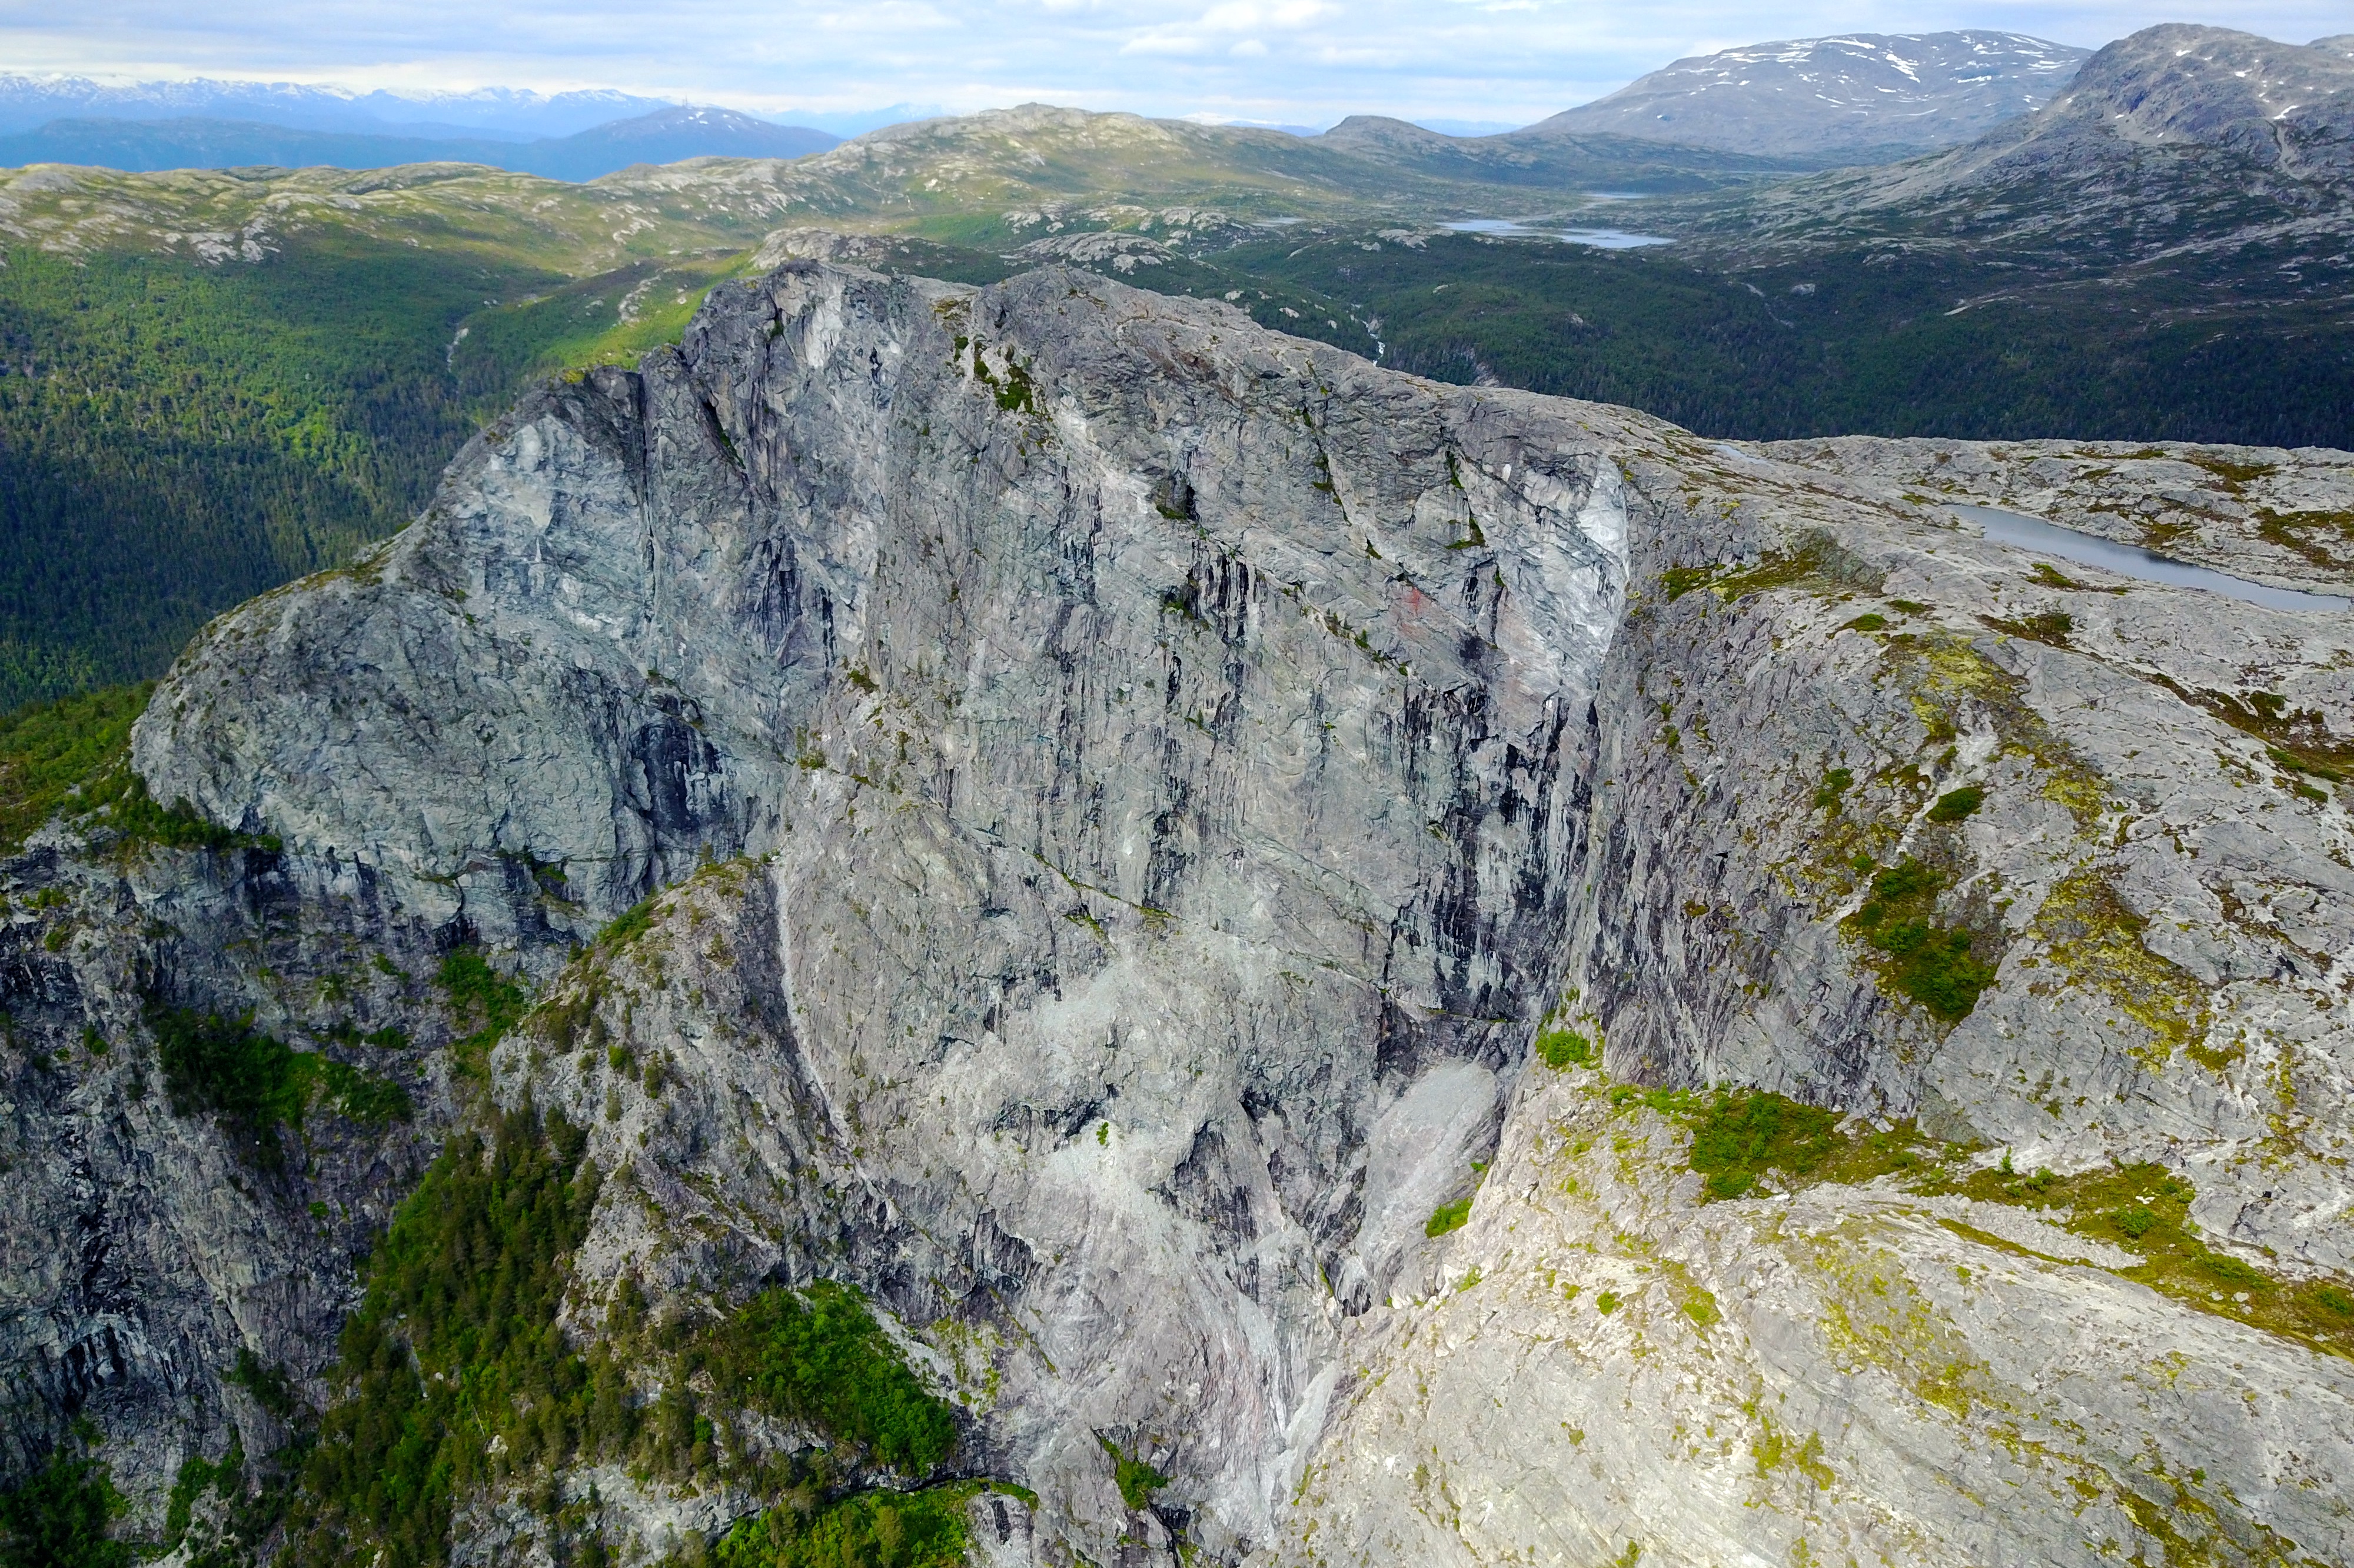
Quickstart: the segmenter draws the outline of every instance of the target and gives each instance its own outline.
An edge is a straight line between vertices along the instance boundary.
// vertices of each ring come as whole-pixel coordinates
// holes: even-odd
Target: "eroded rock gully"
[[[419,523],[364,563],[269,595],[215,623],[159,689],[132,747],[150,791],[281,849],[107,851],[60,823],[10,865],[5,1365],[17,1469],[86,1416],[149,1532],[181,1459],[283,1440],[237,1359],[290,1367],[313,1404],[368,1241],[446,1130],[484,1100],[566,1111],[608,1180],[574,1265],[565,1321],[588,1337],[625,1278],[660,1306],[834,1277],[888,1308],[910,1354],[966,1411],[957,1466],[1034,1489],[1035,1521],[974,1539],[989,1560],[1357,1562],[1856,1560],[2345,1559],[2354,1552],[2354,1345],[2126,1278],[2138,1258],[2026,1209],[1903,1185],[1776,1182],[1703,1204],[1685,1102],[1613,1086],[1755,1086],[1942,1139],[1956,1169],[2163,1165],[2195,1185],[2198,1233],[2282,1289],[2346,1272],[2351,831],[2338,786],[2354,722],[2349,625],[2037,568],[1880,481],[1719,448],[1626,410],[1423,382],[1255,327],[1237,313],[1049,269],[982,291],[801,262],[714,294],[677,349],[547,389],[469,447]],[[243,1169],[215,1124],[149,1089],[157,1001],[234,1014],[330,1054],[393,1023],[416,1119],[375,1132],[320,1109],[283,1171]],[[423,977],[457,944],[479,945],[543,1002],[492,1050],[480,1087],[452,1071],[466,1031]],[[654,1556],[760,1502],[601,1474],[621,1555]],[[520,1495],[475,1505],[466,1561],[546,1557]],[[1530,1055],[1545,1017],[1597,1046],[1609,1073]],[[1900,916],[1972,956],[1931,976],[1891,938]],[[1122,1499],[1108,1445],[1168,1478],[1142,1509]],[[621,938],[575,950],[649,895]]]

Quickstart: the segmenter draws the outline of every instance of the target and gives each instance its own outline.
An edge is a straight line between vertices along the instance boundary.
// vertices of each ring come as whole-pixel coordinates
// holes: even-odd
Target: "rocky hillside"
[[[1932,159],[1781,186],[1758,203],[1759,236],[1850,242],[1861,233],[1911,244],[2005,245],[2020,262],[2080,270],[2126,264],[2193,264],[2211,274],[2251,264],[2325,292],[2341,273],[2347,195],[2354,166],[2354,57],[2320,46],[2293,46],[2224,28],[2172,24],[2144,29],[2094,54],[2066,90],[2041,109]]]
[[[1514,134],[1527,138],[1574,133],[1622,135],[1758,154],[1829,156],[1864,163],[1971,140],[2008,120],[2041,108],[2066,86],[2088,51],[2023,35],[1984,30],[1914,35],[1855,34],[1755,45],[1679,60],[1593,103],[1578,106]]]
[[[1911,1561],[2339,1560],[2354,1551],[2354,1192],[2344,1177],[2353,1036],[2339,972],[2354,942],[2354,627],[2024,559],[1843,448],[1763,455],[1607,407],[1423,382],[1196,302],[1051,267],[980,289],[798,260],[714,292],[676,349],[547,387],[469,445],[417,524],[355,567],[290,586],[216,621],[156,692],[114,772],[103,761],[5,866],[6,1462],[55,1494],[121,1488],[122,1536],[304,1560],[955,1563],[1659,1561],[1876,1554]]]

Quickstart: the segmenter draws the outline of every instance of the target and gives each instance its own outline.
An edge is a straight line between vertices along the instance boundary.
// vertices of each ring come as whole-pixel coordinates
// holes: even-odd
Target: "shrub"
[[[964,1483],[907,1493],[869,1493],[840,1499],[822,1508],[779,1507],[738,1521],[713,1552],[719,1568],[964,1568],[968,1532],[965,1502],[979,1488]]]
[[[492,967],[476,946],[456,947],[446,955],[436,978],[460,1026],[476,1026],[452,1044],[453,1064],[464,1074],[479,1077],[485,1072],[489,1051],[525,1013],[528,1000],[523,988]]]
[[[1874,875],[1869,900],[1849,921],[1869,945],[1892,959],[1886,975],[1893,988],[1950,1023],[1970,1013],[1981,991],[1995,980],[1995,969],[1974,957],[1975,936],[1967,928],[1940,927],[1930,917],[1942,879],[1933,868],[1912,857]]]
[[[279,1040],[252,1029],[249,1013],[232,1021],[184,1009],[152,1006],[147,1013],[175,1115],[215,1114],[239,1156],[257,1169],[272,1171],[283,1169],[285,1155],[280,1127],[301,1127],[307,1106],[321,1087],[338,1110],[354,1120],[375,1124],[408,1118],[413,1107],[405,1087],[322,1054],[296,1052]]]
[[[755,1298],[716,1333],[707,1361],[720,1393],[738,1396],[748,1406],[819,1425],[834,1438],[856,1444],[900,1474],[921,1478],[938,1467],[956,1447],[956,1425],[949,1404],[930,1393],[909,1370],[854,1287],[822,1280],[801,1291],[773,1288]]]
[[[1467,1196],[1453,1202],[1443,1204],[1435,1210],[1426,1224],[1426,1236],[1436,1237],[1460,1229],[1467,1224],[1473,1198]]]
[[[1710,1199],[1735,1199],[1751,1190],[1764,1172],[1777,1170],[1797,1177],[1812,1173],[1842,1147],[1838,1135],[1839,1114],[1765,1091],[1723,1097],[1697,1121],[1689,1156],[1690,1168],[1704,1176],[1705,1192]]]
[[[1169,1485],[1170,1478],[1147,1461],[1129,1456],[1109,1440],[1099,1436],[1097,1440],[1114,1462],[1116,1484],[1126,1507],[1132,1510],[1142,1510],[1150,1506],[1151,1493]]]
[[[1933,805],[1927,814],[1930,821],[1941,823],[1950,823],[1962,821],[1979,809],[1984,800],[1985,789],[1977,786],[1967,786],[1946,793]]]
[[[233,1022],[184,1009],[155,1009],[148,1014],[173,1112],[179,1117],[213,1112],[241,1158],[260,1169],[276,1171],[283,1167],[285,1156],[279,1131],[281,1125],[301,1123],[305,1089],[292,1050],[281,1042],[251,1029],[249,1014]]]
[[[110,1538],[110,1522],[122,1512],[124,1503],[100,1463],[58,1454],[26,1480],[0,1497],[0,1568],[127,1568],[135,1560],[132,1546]]]
[[[626,947],[651,926],[655,906],[660,895],[655,893],[642,899],[607,925],[598,935],[593,945],[599,948],[616,949]]]
[[[1540,1058],[1557,1071],[1572,1065],[1589,1066],[1595,1065],[1596,1054],[1591,1042],[1581,1033],[1564,1027],[1543,1029],[1537,1035],[1535,1044]]]

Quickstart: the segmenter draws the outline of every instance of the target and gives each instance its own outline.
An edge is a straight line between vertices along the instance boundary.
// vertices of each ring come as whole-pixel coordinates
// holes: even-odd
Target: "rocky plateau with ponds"
[[[179,828],[142,841],[70,806],[0,864],[2,1465],[16,1478],[69,1451],[101,1462],[126,1500],[118,1534],[160,1544],[233,1453],[208,1519],[291,1489],[293,1509],[223,1536],[236,1551],[359,1562],[306,1502],[366,1388],[337,1331],[389,1277],[370,1250],[448,1139],[433,1193],[466,1192],[472,1134],[544,1121],[584,1178],[529,1332],[595,1361],[617,1405],[691,1412],[673,1462],[486,1446],[424,1557],[473,1563],[743,1561],[754,1516],[810,1510],[769,1461],[833,1444],[843,1509],[933,1489],[975,1563],[2335,1563],[2354,1553],[2354,619],[2064,570],[1960,526],[1947,503],[1980,500],[2291,588],[2344,588],[2348,453],[1839,440],[1731,448],[1625,409],[1408,377],[1200,302],[1049,266],[982,290],[803,260],[714,291],[677,348],[544,388],[467,447],[417,523],[362,562],[258,599],[209,626],[153,695],[127,763]],[[896,1359],[954,1418],[938,1454],[813,1417],[779,1424],[682,1335],[829,1280],[864,1294]],[[256,1103],[185,1087],[195,1016],[286,1043],[309,1097]],[[366,1114],[376,1081],[403,1085],[406,1118]]]

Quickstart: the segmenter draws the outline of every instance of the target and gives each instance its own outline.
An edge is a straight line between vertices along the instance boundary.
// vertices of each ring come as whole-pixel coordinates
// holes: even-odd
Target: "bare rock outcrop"
[[[1452,1562],[1828,1556],[2073,1562],[2199,1547],[2223,1561],[2348,1555],[2353,1328],[2327,1317],[2354,1263],[2346,966],[2354,955],[2354,626],[2090,572],[2061,574],[1961,528],[1878,448],[1730,449],[1621,409],[1426,382],[1255,327],[1237,312],[1049,268],[980,291],[804,260],[715,293],[676,349],[544,390],[469,447],[419,523],[365,562],[260,599],[212,626],[159,690],[132,744],[146,788],[216,825],[212,846],[130,853],[61,823],[7,867],[11,1100],[6,1287],[12,1366],[149,1343],[80,1381],[12,1383],[11,1434],[27,1458],[80,1414],[120,1436],[118,1480],[154,1519],[180,1456],[275,1440],[233,1376],[244,1348],[314,1400],[365,1241],[437,1136],[496,1105],[563,1110],[606,1179],[570,1264],[562,1323],[586,1343],[626,1283],[664,1311],[832,1277],[860,1286],[960,1420],[958,1467],[1035,1492],[1034,1519],[974,1499],[975,1552],[992,1562]],[[227,1118],[137,1098],[162,1005],[244,1014],[299,1045],[405,1074],[414,1119],[372,1129],[329,1115],[267,1184],[232,1166]],[[716,1530],[762,1499],[613,1475],[622,1555]],[[461,949],[535,990],[537,1006],[460,1076],[472,1017],[423,978]],[[532,1560],[530,1489],[472,1501],[467,1561]],[[1700,1142],[1726,1106],[1759,1105],[1807,1138],[1723,1145]],[[2213,531],[2214,561],[2319,587]],[[2014,456],[1948,443],[1950,465],[2009,475]],[[45,1264],[72,1234],[106,1266]]]

